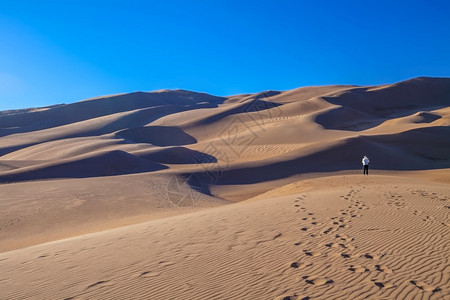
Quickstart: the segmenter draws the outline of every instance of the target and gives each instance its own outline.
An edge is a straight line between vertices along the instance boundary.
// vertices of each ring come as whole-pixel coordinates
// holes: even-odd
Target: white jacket
[[[367,157],[363,157],[362,162],[363,165],[368,165],[370,161]]]

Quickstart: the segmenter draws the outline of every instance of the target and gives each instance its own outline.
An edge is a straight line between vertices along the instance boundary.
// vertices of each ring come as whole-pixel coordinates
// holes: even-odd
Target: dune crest
[[[450,297],[449,257],[450,223],[450,78],[419,77],[393,84],[374,86],[343,85],[304,87],[288,91],[271,91],[222,97],[182,90],[163,90],[98,97],[71,104],[0,112],[0,271],[0,299],[51,298],[76,299],[94,298],[189,299],[445,299]],[[370,157],[369,176],[362,176],[361,159],[364,154]]]

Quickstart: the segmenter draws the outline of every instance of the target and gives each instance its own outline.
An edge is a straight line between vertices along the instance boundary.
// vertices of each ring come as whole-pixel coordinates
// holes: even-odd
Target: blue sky
[[[307,85],[348,84],[378,84],[394,82],[418,76],[450,77],[450,1],[285,1],[195,1],[77,0],[41,1],[0,0],[0,110],[68,103],[107,94],[180,88],[220,95],[256,92],[264,90],[285,90]]]

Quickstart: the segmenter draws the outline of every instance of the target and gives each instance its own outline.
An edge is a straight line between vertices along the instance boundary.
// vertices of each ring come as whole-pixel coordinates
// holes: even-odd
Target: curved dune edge
[[[446,168],[450,167],[450,158],[447,150],[450,145],[447,137],[450,126],[449,104],[450,94],[450,78],[434,78],[420,77],[390,85],[361,87],[353,86],[330,86],[301,88],[288,91],[269,91],[253,94],[222,97],[180,90],[143,93],[143,92],[96,98],[71,104],[52,107],[44,110],[25,110],[14,113],[0,113],[0,183],[55,178],[78,178],[82,176],[102,176],[143,172],[170,173],[175,169],[171,164],[186,164],[181,174],[188,173],[199,164],[205,164],[208,171],[229,173],[233,182],[249,183],[255,172],[243,176],[244,171],[254,171],[253,167],[259,167],[257,174],[271,174],[259,179],[263,181],[276,179],[275,173],[285,176],[320,171],[352,170],[359,166],[356,156],[369,155],[377,169],[408,170],[420,170]],[[116,153],[106,160],[117,160],[119,151],[131,164],[117,171],[111,166],[99,173],[83,169],[91,155],[97,168],[105,167],[103,159],[97,159],[104,153]],[[193,159],[183,160],[175,158],[172,148],[181,146],[191,153]],[[273,161],[284,161],[289,166],[272,172],[263,172],[265,167],[272,168]],[[296,162],[302,163],[299,168],[288,169]],[[216,178],[219,185],[230,179]],[[137,163],[148,166],[144,168],[132,167]],[[204,177],[204,184],[211,184]]]
[[[181,90],[131,93],[95,98],[71,104],[42,108],[0,112],[0,299],[307,299],[449,299],[449,245],[450,123],[450,78],[421,77],[383,86],[322,86],[221,97]],[[371,159],[370,177],[360,175],[362,154]]]
[[[310,299],[443,299],[450,296],[450,282],[448,258],[450,235],[450,185],[417,178],[421,171],[411,176],[373,175],[366,177],[359,175],[331,176],[308,180],[308,191],[302,191],[300,184],[297,191],[291,185],[286,187],[288,195],[238,203],[67,239],[7,252],[0,253],[0,267],[2,274],[0,281],[0,298],[12,299],[29,298],[148,298],[201,299],[211,298]],[[428,179],[445,174],[424,172],[423,177]]]

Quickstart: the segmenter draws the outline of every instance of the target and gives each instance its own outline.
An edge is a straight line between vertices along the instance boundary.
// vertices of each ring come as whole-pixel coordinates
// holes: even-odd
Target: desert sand
[[[421,78],[380,86],[322,86],[221,97],[181,90],[166,90],[99,97],[65,105],[0,112],[0,299],[450,299],[450,78]],[[371,158],[369,176],[362,176],[361,159],[364,154]]]

